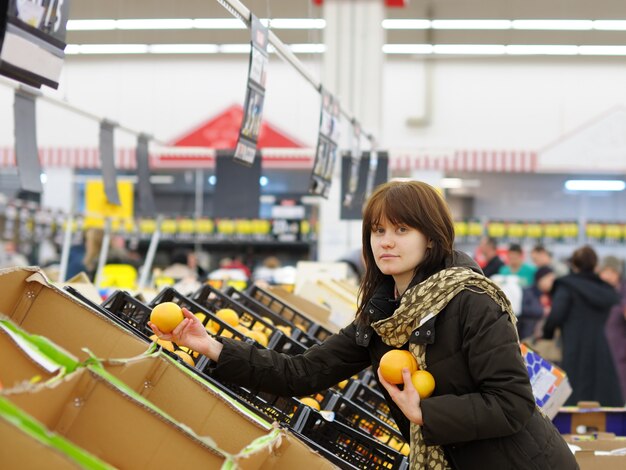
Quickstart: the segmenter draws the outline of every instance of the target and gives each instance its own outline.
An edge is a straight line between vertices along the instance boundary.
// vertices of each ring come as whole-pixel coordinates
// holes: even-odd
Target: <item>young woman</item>
[[[188,310],[182,323],[169,336],[150,326],[157,335],[193,349],[216,361],[213,376],[244,386],[288,396],[303,396],[325,389],[371,365],[377,370],[382,355],[394,348],[410,349],[421,367],[431,372],[437,384],[432,397],[421,400],[411,382],[408,370],[404,370],[404,387],[398,387],[378,378],[395,420],[411,447],[411,469],[571,469],[578,468],[572,454],[554,426],[536,407],[525,366],[521,356],[510,306],[500,290],[484,276],[469,256],[453,251],[454,229],[449,209],[437,191],[423,182],[388,182],[379,187],[368,200],[363,217],[363,252],[366,271],[361,283],[361,300],[356,319],[338,333],[300,355],[291,357],[228,339],[210,337],[200,322]]]

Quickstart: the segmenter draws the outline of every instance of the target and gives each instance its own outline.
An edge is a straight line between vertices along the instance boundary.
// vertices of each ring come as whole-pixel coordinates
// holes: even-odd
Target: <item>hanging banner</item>
[[[252,166],[256,155],[257,143],[261,126],[265,92],[266,74],[268,59],[267,47],[268,43],[268,30],[255,15],[251,15],[251,48],[247,89],[244,107],[244,113],[238,140],[234,155],[235,160],[245,165]]]
[[[0,3],[0,74],[22,82],[34,87],[39,87],[43,84],[57,89],[64,58],[66,24],[69,16],[70,0],[5,0]]]
[[[350,173],[347,191],[342,199],[344,207],[351,208],[353,204],[356,191],[360,180],[361,162],[361,156],[362,156],[360,148],[361,128],[359,123],[354,120],[353,125],[351,160]],[[342,173],[342,183],[343,181],[343,171]]]
[[[109,204],[120,205],[120,200],[117,183],[117,173],[115,165],[114,152],[114,133],[115,123],[104,119],[100,124],[99,144],[100,156],[105,193]]]
[[[14,96],[14,118],[15,148],[16,160],[21,188],[26,191],[42,194],[43,189],[41,178],[42,171],[38,153],[36,125],[36,98],[33,94],[21,89],[16,89]]]
[[[309,193],[322,196],[328,198],[330,188],[337,154],[337,149],[339,137],[339,122],[340,110],[339,101],[329,93],[322,89],[321,91],[322,101],[320,117],[320,122],[316,152]]]
[[[141,215],[145,215],[154,216],[156,210],[152,188],[150,181],[149,150],[149,136],[145,134],[140,134],[137,139],[136,154],[137,168],[139,203],[139,211]]]

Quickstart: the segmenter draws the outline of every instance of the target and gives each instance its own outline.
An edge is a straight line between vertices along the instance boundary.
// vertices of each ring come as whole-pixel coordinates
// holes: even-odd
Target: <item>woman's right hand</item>
[[[222,348],[221,344],[209,335],[201,321],[186,308],[181,308],[185,319],[170,333],[164,333],[153,323],[149,321],[148,325],[157,336],[161,339],[173,342],[179,346],[183,346],[205,355],[214,361],[217,361]]]

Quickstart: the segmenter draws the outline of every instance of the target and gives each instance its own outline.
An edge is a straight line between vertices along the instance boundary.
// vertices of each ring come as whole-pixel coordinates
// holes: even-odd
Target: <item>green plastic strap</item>
[[[0,327],[19,337],[29,344],[33,349],[61,367],[67,372],[72,372],[78,368],[80,364],[71,354],[49,340],[42,336],[30,334],[21,329],[8,320],[0,319]]]
[[[79,464],[80,466],[94,470],[113,470],[114,468],[98,458],[59,435],[51,432],[44,426],[5,398],[0,397],[0,416],[36,440],[43,444],[53,448],[64,454]]]

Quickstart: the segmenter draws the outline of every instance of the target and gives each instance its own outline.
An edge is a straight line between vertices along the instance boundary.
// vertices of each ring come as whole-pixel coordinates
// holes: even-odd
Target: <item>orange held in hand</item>
[[[435,381],[433,376],[428,372],[424,370],[418,370],[412,373],[411,378],[412,382],[414,386],[418,392],[420,399],[428,398],[433,392],[435,388]]]
[[[150,316],[150,321],[156,325],[161,332],[166,333],[171,333],[184,318],[181,308],[175,302],[163,302],[163,303],[156,305],[153,309]]]
[[[395,349],[389,351],[382,356],[379,367],[382,377],[388,382],[392,384],[399,384],[403,383],[402,370],[404,368],[408,368],[410,373],[417,371],[418,367],[416,360],[410,352],[406,350]]]

